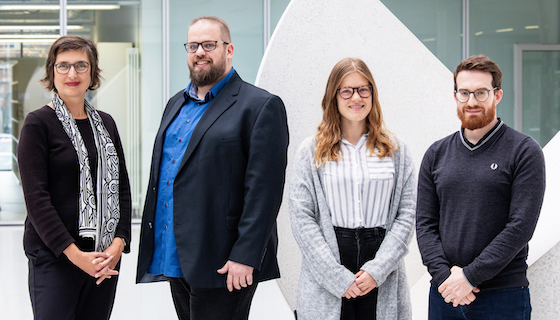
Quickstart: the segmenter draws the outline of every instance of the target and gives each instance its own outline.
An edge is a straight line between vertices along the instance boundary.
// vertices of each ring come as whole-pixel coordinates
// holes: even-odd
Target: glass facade
[[[521,110],[519,122],[522,124],[523,132],[530,133],[542,146],[553,138],[560,129],[560,45],[555,46],[539,48],[537,47],[529,47],[521,52],[520,63],[519,67],[522,71],[522,78],[520,82],[521,88],[516,88],[516,92],[521,92],[521,97],[517,98],[521,101]]]
[[[559,45],[560,41],[560,0],[522,0],[513,2],[506,0],[381,0],[385,5],[419,38],[430,51],[452,71],[460,61],[470,55],[483,54],[489,57],[499,65],[503,73],[502,87],[505,95],[497,108],[498,115],[506,124],[531,136],[543,146],[559,131],[560,87],[559,81],[560,73]],[[467,41],[463,41],[464,34],[468,35]]]
[[[109,112],[117,122],[125,151],[128,167],[134,182],[139,180],[139,162],[134,160],[139,158],[140,146],[138,135],[140,104],[139,72],[140,26],[140,1],[68,1],[62,5],[66,7],[65,15],[61,15],[60,1],[0,1],[0,68],[3,80],[0,90],[2,105],[2,134],[10,136],[12,143],[10,150],[12,162],[11,168],[1,170],[2,189],[11,190],[0,195],[0,221],[13,220],[23,220],[26,214],[21,189],[14,178],[18,176],[16,150],[20,130],[26,115],[48,103],[52,95],[44,89],[39,81],[43,77],[46,57],[52,42],[64,33],[91,39],[97,46],[99,53],[99,64],[103,79],[101,87],[95,91],[89,91],[86,98],[98,109]],[[139,207],[138,190],[133,197]],[[5,183],[15,182],[11,187]]]
[[[2,166],[0,170],[0,217],[1,221],[22,220],[26,215],[21,188],[18,183],[17,159],[15,153],[23,120],[27,112],[43,106],[49,100],[49,94],[43,90],[37,81],[43,76],[46,57],[49,48],[54,39],[58,38],[60,26],[57,6],[59,1],[54,0],[42,2],[43,6],[32,6],[32,2],[25,6],[23,2],[11,1],[0,1],[0,124],[0,143],[2,150],[0,154]]]
[[[515,80],[515,72],[514,53],[516,44],[559,44],[559,0],[551,0],[516,1],[514,6],[511,1],[501,0],[470,0],[470,54],[485,54],[498,63],[503,73],[503,82],[504,98],[498,106],[498,115],[508,124],[532,136],[544,146],[552,136],[545,140],[540,140],[539,129],[532,124],[523,121],[516,123],[515,108],[515,92],[520,89],[514,87]],[[542,60],[546,69],[554,70],[559,73],[558,62],[550,64],[553,60]],[[541,88],[534,87],[535,92],[544,93]],[[560,88],[556,79],[556,95]],[[554,109],[558,108],[559,100],[556,100]],[[524,106],[527,108],[531,109],[536,106]]]
[[[191,20],[201,15],[216,15],[225,19],[230,26],[235,47],[234,66],[244,80],[254,83],[266,42],[289,2],[288,0],[254,0],[234,2],[220,0],[212,1],[154,0],[95,0],[66,0],[66,16],[60,15],[60,0],[42,1],[0,1],[0,124],[0,223],[23,220],[26,215],[22,192],[17,180],[18,170],[15,152],[21,126],[26,115],[48,103],[51,97],[38,81],[43,76],[46,56],[53,41],[62,33],[61,28],[66,29],[66,34],[76,35],[91,39],[96,43],[99,53],[99,64],[104,80],[98,90],[89,92],[86,98],[97,108],[111,114],[116,120],[123,143],[131,184],[134,212],[134,217],[139,218],[151,160],[151,149],[165,103],[169,95],[183,89],[189,82],[187,56],[183,44],[187,39],[188,26]],[[163,36],[166,29],[168,40]]]
[[[462,2],[459,0],[382,0],[381,2],[451,71],[458,64],[461,58],[462,46]]]
[[[60,15],[60,0],[0,0],[0,223],[11,220],[22,221],[25,217],[25,209],[17,177],[17,159],[14,152],[19,136],[19,130],[27,113],[41,107],[51,99],[38,81],[44,74],[44,64],[49,47],[62,31],[92,39],[98,46],[103,79],[101,88],[88,94],[88,99],[99,109],[109,112],[117,122],[124,146],[132,186],[135,217],[139,217],[148,177],[153,143],[165,103],[170,95],[185,88],[189,80],[187,57],[183,44],[187,39],[188,25],[193,18],[204,15],[218,15],[230,24],[235,51],[233,65],[244,80],[254,83],[266,44],[290,0],[247,0],[234,2],[222,0],[66,0],[66,15]],[[468,54],[485,54],[498,63],[504,74],[504,98],[498,107],[498,115],[509,125],[530,134],[544,146],[560,128],[560,95],[559,0],[522,0],[513,2],[504,0],[381,0],[450,71]]]

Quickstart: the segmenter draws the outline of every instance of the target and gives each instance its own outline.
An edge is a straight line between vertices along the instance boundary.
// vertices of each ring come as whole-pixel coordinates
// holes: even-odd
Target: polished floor
[[[22,242],[23,230],[22,222],[26,215],[23,198],[20,187],[15,176],[10,171],[0,171],[0,319],[13,320],[20,320],[33,319],[27,286],[27,259],[24,254]],[[137,240],[139,236],[139,224],[133,224],[132,233],[134,243],[130,254],[123,255],[122,266],[113,313],[110,319],[117,320],[128,320],[177,319],[171,298],[168,283],[135,284],[135,271],[137,260]],[[250,320],[285,320],[294,319],[292,312],[275,280],[260,283],[251,307]]]
[[[13,172],[3,170],[5,171],[0,171],[0,225],[13,223],[17,224],[24,220],[26,216],[26,212],[22,190],[18,180]]]

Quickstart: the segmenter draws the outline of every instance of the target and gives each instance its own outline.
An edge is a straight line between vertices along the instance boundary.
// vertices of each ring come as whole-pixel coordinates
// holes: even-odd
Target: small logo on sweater
[[[490,167],[492,170],[496,170],[498,168],[498,164],[494,163],[492,163]]]

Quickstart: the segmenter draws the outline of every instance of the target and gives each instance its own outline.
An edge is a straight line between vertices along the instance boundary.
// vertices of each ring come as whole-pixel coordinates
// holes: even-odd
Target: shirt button
[[[174,160],[173,158],[172,163],[175,163],[175,159]]]
[[[167,230],[167,226],[164,226],[164,229]]]
[[[168,204],[166,203],[163,205],[166,207],[168,207]]]
[[[191,119],[187,119],[187,123],[190,123]]]
[[[180,142],[182,142],[182,139],[177,140]]]
[[[170,181],[167,181],[167,185],[171,184],[170,183]]]

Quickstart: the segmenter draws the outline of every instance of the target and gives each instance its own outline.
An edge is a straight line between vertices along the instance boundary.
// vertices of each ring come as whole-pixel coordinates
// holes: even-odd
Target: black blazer
[[[174,210],[173,214],[176,242],[181,269],[187,283],[192,287],[207,288],[225,287],[225,276],[216,272],[229,260],[254,267],[254,280],[259,281],[280,277],[276,258],[277,248],[277,236],[276,219],[282,198],[287,158],[288,132],[285,108],[280,98],[243,81],[235,72],[210,104],[195,128],[186,150],[173,185]],[[155,142],[149,183],[142,220],[137,277],[137,282],[161,281],[161,277],[153,277],[146,273],[153,257],[154,235],[154,223],[159,170],[165,132],[184,104],[183,91],[179,91],[167,104]]]
[[[47,106],[43,107],[28,114],[23,125],[17,150],[20,174],[27,207],[27,217],[25,221],[24,241],[24,250],[30,252],[42,249],[49,249],[58,258],[68,246],[75,242],[79,243],[78,226],[79,168],[78,158],[72,143],[57,117],[54,110]],[[115,237],[121,237],[126,243],[124,252],[130,252],[131,214],[131,199],[129,179],[125,164],[124,153],[115,122],[109,114],[98,111],[108,132],[115,146],[119,159],[120,219],[116,229]]]

